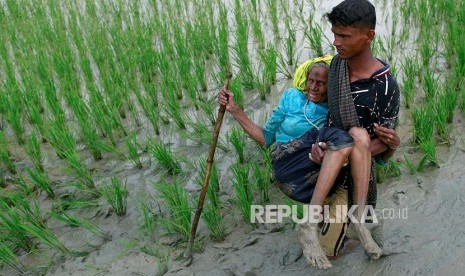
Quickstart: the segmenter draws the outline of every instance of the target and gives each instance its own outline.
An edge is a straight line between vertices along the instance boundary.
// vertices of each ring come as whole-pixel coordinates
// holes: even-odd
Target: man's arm
[[[400,138],[395,130],[388,128],[375,124],[375,132],[379,138],[372,139],[370,146],[370,150],[373,156],[377,154],[382,153],[382,161],[386,162],[393,156],[396,150],[400,144]]]
[[[370,151],[372,156],[382,153],[382,159],[385,163],[393,156],[397,148],[400,144],[400,138],[397,134],[395,130],[375,125],[375,131],[379,138],[372,139],[370,145]],[[311,151],[311,160],[318,164],[321,164],[325,154],[327,147],[326,143],[321,142],[318,145],[313,143]]]

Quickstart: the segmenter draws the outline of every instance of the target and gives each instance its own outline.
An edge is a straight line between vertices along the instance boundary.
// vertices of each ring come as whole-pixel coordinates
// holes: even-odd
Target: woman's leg
[[[328,150],[325,155],[321,167],[319,175],[313,194],[310,204],[310,207],[315,206],[322,206],[325,199],[329,193],[344,162],[348,157],[352,150],[352,147],[348,147],[337,150]],[[299,238],[303,247],[303,253],[310,265],[325,269],[331,267],[331,264],[320,246],[318,238],[318,223],[309,221],[300,225],[300,234]]]
[[[366,205],[366,201],[370,176],[371,160],[371,154],[369,149],[371,141],[367,132],[364,128],[354,127],[349,132],[354,140],[354,145],[353,150],[350,156],[351,170],[354,186],[354,202],[357,206],[355,217],[358,222],[353,223],[354,228],[357,230],[360,240],[366,251],[372,259],[378,259],[381,255],[382,251],[374,241],[369,230],[364,226],[364,213]]]

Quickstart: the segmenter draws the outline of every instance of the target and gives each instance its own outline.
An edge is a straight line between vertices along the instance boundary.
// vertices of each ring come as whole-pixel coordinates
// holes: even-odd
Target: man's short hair
[[[376,12],[374,7],[369,1],[365,0],[345,0],[332,9],[333,10],[325,15],[333,26],[345,26],[362,27],[366,27],[371,29],[375,29],[376,21]]]

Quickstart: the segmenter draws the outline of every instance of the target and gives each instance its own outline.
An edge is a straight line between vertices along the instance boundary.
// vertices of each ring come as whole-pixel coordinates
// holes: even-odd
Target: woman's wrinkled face
[[[328,70],[324,67],[318,66],[312,68],[309,73],[307,77],[306,87],[304,91],[307,92],[307,100],[317,103],[323,102],[327,101],[327,90]]]

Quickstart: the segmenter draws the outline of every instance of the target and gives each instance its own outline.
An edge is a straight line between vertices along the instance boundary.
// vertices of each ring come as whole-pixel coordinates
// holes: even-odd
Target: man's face
[[[361,53],[370,44],[372,39],[369,34],[370,30],[366,28],[347,26],[335,26],[333,25],[331,29],[334,35],[334,39],[333,43],[340,57],[344,59],[349,59]]]
[[[323,102],[327,101],[327,89],[328,69],[321,67],[313,67],[307,77],[307,81],[306,88],[303,90],[307,92],[307,100],[317,103]]]

